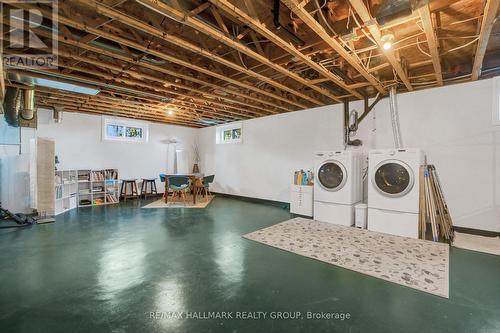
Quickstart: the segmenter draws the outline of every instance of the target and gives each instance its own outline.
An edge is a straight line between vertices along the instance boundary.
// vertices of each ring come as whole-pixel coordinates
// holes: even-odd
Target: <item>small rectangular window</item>
[[[123,136],[124,128],[123,126],[108,124],[106,128],[106,132],[108,137],[121,137]]]
[[[231,130],[225,130],[224,133],[224,141],[226,142],[232,140],[232,134]]]
[[[237,128],[232,130],[232,139],[235,140],[240,139],[241,135],[241,128]]]
[[[241,143],[242,139],[242,122],[236,122],[228,124],[219,126],[216,129],[216,144],[231,143]]]
[[[121,141],[136,142],[148,142],[148,124],[143,122],[120,119],[110,118],[103,118],[103,140]]]
[[[126,137],[131,138],[142,138],[142,128],[136,127],[126,127]]]

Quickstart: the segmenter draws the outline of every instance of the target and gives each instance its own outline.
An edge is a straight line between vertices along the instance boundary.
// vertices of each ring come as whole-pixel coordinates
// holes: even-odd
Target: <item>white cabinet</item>
[[[292,185],[291,191],[290,210],[291,213],[306,216],[313,216],[313,186]]]

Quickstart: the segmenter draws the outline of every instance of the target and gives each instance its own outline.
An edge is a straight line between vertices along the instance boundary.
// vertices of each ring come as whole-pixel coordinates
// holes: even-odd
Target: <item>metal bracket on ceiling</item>
[[[382,96],[379,92],[376,96],[374,101],[370,104],[367,96],[364,97],[364,111],[362,115],[358,118],[358,124],[369,114],[378,102],[382,99]]]

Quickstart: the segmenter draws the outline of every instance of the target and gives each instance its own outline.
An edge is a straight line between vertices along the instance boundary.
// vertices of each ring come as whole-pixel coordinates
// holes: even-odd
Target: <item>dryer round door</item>
[[[327,160],[320,165],[317,171],[317,176],[319,185],[324,189],[328,191],[337,191],[341,189],[345,184],[348,176],[345,167],[339,161],[333,160]]]
[[[414,173],[410,167],[404,162],[397,160],[385,160],[377,165],[374,172],[371,180],[373,185],[378,192],[385,196],[392,197],[401,197],[407,194],[414,186]]]

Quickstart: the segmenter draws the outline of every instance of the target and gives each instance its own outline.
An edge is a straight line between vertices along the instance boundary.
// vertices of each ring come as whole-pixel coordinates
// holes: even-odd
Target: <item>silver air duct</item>
[[[36,111],[35,106],[35,92],[33,88],[35,83],[32,77],[11,72],[7,72],[7,80],[20,86],[26,86],[21,89],[17,87],[7,87],[6,89],[3,106],[4,110],[4,114],[7,124],[16,128],[20,126],[20,120],[33,120]]]
[[[5,119],[8,125],[15,127],[19,127],[19,115],[22,104],[21,96],[22,92],[17,88],[11,87],[7,87],[6,90],[4,100],[4,113]]]
[[[395,148],[399,148],[403,147],[403,143],[402,139],[401,134],[398,109],[396,95],[396,87],[392,86],[389,93],[389,102],[391,119],[392,125],[393,133]]]
[[[62,106],[55,106],[53,110],[53,119],[55,123],[60,123],[62,122],[63,110],[64,110]]]
[[[24,98],[23,103],[23,107],[21,110],[21,117],[26,120],[32,120],[34,116],[35,110],[35,90],[33,89],[26,89],[23,92],[23,96]]]

